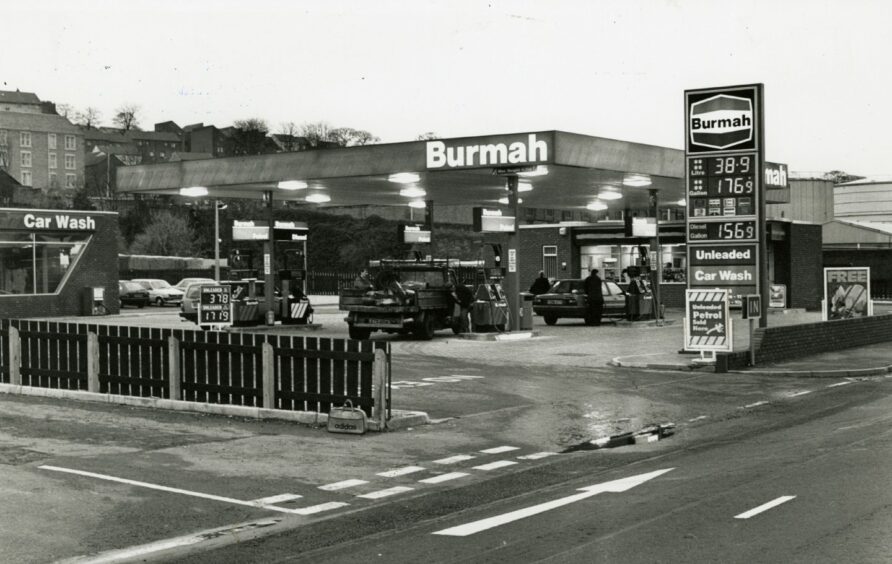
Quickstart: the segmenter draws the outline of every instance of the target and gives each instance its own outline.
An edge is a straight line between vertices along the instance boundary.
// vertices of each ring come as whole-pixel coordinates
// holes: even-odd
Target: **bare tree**
[[[380,139],[367,131],[350,128],[333,128],[326,122],[312,122],[301,125],[301,133],[307,140],[311,147],[322,147],[327,145],[331,145],[343,147],[349,146],[366,145],[380,141]]]
[[[278,138],[282,148],[286,152],[294,152],[302,150],[302,149],[306,142],[302,140],[299,127],[293,122],[288,122],[280,125],[280,130],[278,134]]]
[[[117,109],[112,122],[125,131],[135,130],[140,131],[138,114],[140,109],[139,106],[132,104],[125,104]]]
[[[331,142],[330,139],[331,126],[323,121],[317,122],[305,123],[300,126],[301,135],[306,138],[310,147],[319,147]]]
[[[88,129],[93,129],[99,126],[101,116],[101,112],[97,109],[93,107],[87,107],[81,112],[76,112],[74,115],[74,122]]]
[[[76,113],[72,105],[66,103],[56,104],[56,113],[61,116],[67,119],[75,119]]]

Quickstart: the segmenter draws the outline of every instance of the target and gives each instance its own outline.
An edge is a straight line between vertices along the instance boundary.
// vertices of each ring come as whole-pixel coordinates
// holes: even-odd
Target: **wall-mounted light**
[[[201,186],[193,186],[189,187],[179,188],[179,194],[182,196],[196,197],[207,196],[208,194],[208,188]]]
[[[590,203],[585,207],[589,210],[596,211],[602,211],[608,209],[608,206],[604,203],[599,201],[595,201]]]
[[[307,189],[308,185],[305,181],[299,180],[287,180],[278,182],[277,187],[283,190],[298,190]]]
[[[413,200],[409,202],[408,201],[408,206],[412,208],[421,209],[425,208],[427,203],[423,200]]]
[[[500,199],[499,198],[499,203],[505,205],[509,205],[509,201],[508,197],[504,197]],[[518,204],[523,203],[523,199],[522,198],[518,198]]]
[[[534,177],[547,175],[549,171],[546,165],[537,165],[535,169],[531,171],[519,172],[516,174],[521,177]]]
[[[427,195],[425,190],[416,186],[412,186],[407,188],[401,189],[399,193],[402,196],[410,198],[421,198]]]
[[[405,184],[410,184],[415,183],[420,181],[420,175],[416,173],[412,172],[402,172],[398,173],[393,173],[388,176],[388,181],[396,183]]]
[[[331,199],[330,195],[319,193],[312,193],[305,196],[305,201],[312,203],[325,203],[330,201]]]

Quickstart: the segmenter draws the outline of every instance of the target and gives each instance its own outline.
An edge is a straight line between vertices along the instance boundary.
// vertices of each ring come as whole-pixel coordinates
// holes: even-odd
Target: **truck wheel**
[[[435,330],[433,316],[427,313],[423,313],[415,323],[414,333],[417,338],[424,340],[430,340],[433,338]]]
[[[365,340],[369,339],[371,333],[371,329],[356,327],[350,324],[349,329],[349,338],[356,340]]]
[[[547,325],[555,325],[558,319],[559,318],[555,315],[549,315],[547,314],[543,316],[544,320]]]

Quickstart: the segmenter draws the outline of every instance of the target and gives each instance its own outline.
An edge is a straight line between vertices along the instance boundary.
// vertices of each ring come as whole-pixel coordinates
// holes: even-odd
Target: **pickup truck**
[[[416,335],[418,339],[430,340],[438,329],[450,328],[456,335],[462,331],[454,292],[457,282],[455,274],[446,261],[383,261],[373,261],[379,267],[373,268],[374,282],[371,288],[359,288],[343,289],[339,291],[339,310],[347,312],[350,339],[368,339],[373,331]]]

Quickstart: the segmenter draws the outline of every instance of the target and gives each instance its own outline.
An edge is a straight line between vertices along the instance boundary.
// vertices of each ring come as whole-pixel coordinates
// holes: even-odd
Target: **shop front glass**
[[[89,240],[89,235],[71,234],[36,233],[25,231],[1,231],[0,236],[0,295],[51,294],[59,291],[66,277],[76,262],[78,256]]]
[[[593,268],[599,269],[602,279],[624,283],[628,282],[628,267],[641,267],[644,263],[644,256],[650,260],[649,247],[636,245],[592,245],[580,247],[580,263],[583,277],[587,275],[588,271]],[[661,254],[657,259],[663,262],[662,283],[686,283],[686,246],[682,244],[667,244],[661,246]]]

